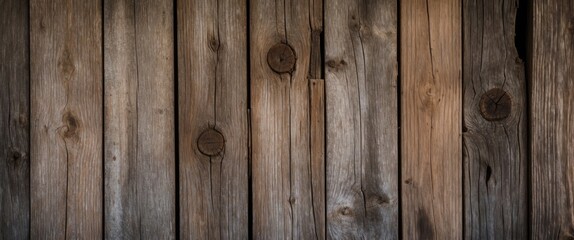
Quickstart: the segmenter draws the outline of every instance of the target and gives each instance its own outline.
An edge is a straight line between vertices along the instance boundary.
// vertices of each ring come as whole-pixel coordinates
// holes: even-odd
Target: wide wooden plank
[[[184,0],[177,3],[177,25],[179,88],[179,162],[180,224],[181,239],[247,239],[249,230],[248,215],[248,142],[247,47],[247,9],[246,0]]]
[[[515,46],[515,35],[518,0],[500,2],[496,0],[465,0],[463,3],[464,63],[464,121],[463,132],[465,231],[465,239],[528,239],[528,174],[527,143],[526,83],[524,66]]]
[[[398,72],[397,51],[397,0],[367,1],[355,0],[351,1],[336,0],[325,2],[325,52],[327,131],[327,236],[331,239],[397,239],[399,231],[398,210],[398,135],[397,76]]]
[[[531,112],[531,121],[532,201],[532,211],[531,215],[532,227],[532,239],[571,239],[574,235],[574,108],[574,3],[570,0],[558,0],[554,1],[534,0],[532,4],[531,14],[532,40],[529,66],[531,86],[530,100]]]
[[[317,1],[303,0],[290,1],[274,0],[255,0],[250,2],[251,98],[252,154],[253,238],[258,239],[316,239],[323,233],[319,214],[325,196],[314,192],[314,179],[322,177],[314,175],[311,153],[310,93],[309,78],[318,78],[317,62],[320,57],[312,54],[317,45],[313,49],[312,32],[320,32],[320,18],[314,15],[321,13],[317,8],[321,6]]]
[[[20,0],[0,0],[0,110],[0,239],[29,239],[30,208],[29,181],[29,106],[29,37],[28,28],[29,24],[28,11],[28,1]]]
[[[401,60],[401,146],[402,220],[403,238],[408,239],[462,239],[462,169],[461,114],[462,110],[461,61],[461,0],[440,0],[434,1],[414,0],[401,2],[400,12],[401,36],[400,42]]]
[[[112,0],[104,0],[105,104],[104,108],[105,180],[105,237],[111,239],[174,239],[176,235],[175,190],[174,82],[174,58],[173,1],[169,0],[154,1]]]
[[[102,62],[102,18],[101,1],[97,0],[68,1],[62,0],[31,0],[30,5],[31,127],[30,163],[31,173],[31,238],[70,239],[85,238],[94,239],[102,238],[102,213],[103,191],[102,116],[103,73]]]

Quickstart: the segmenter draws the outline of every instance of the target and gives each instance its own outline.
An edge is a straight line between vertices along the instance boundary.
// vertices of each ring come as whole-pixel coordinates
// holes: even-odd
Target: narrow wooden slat
[[[534,0],[532,4],[531,16],[532,22],[532,47],[529,65],[531,85],[531,137],[532,185],[532,239],[571,239],[574,235],[574,108],[574,3],[570,0],[560,0],[552,1]]]
[[[461,86],[461,0],[440,0],[434,1],[414,0],[401,2],[400,16],[401,32],[401,116],[401,143],[402,225],[404,239],[462,239],[462,173],[461,110],[462,105]]]
[[[327,233],[328,239],[398,239],[398,154],[397,57],[397,0],[369,1],[351,0],[326,1],[325,10],[325,38],[327,129]]]
[[[247,12],[245,0],[184,0],[177,3],[177,18],[179,89],[179,129],[180,163],[179,167],[180,179],[180,233],[182,239],[246,239],[248,235],[248,173],[247,60]],[[207,130],[207,135],[201,135]]]
[[[515,46],[515,35],[518,0],[500,2],[496,0],[465,0],[463,9],[464,21],[464,63],[464,124],[463,147],[464,153],[465,239],[528,239],[528,196],[527,127],[525,105],[526,84],[524,66]],[[505,101],[507,95],[512,101]]]
[[[314,192],[313,179],[321,176],[313,176],[313,163],[311,157],[310,89],[308,77],[318,75],[317,68],[311,69],[312,41],[312,30],[318,31],[318,18],[314,16],[318,11],[316,1],[302,0],[291,1],[273,0],[255,0],[250,2],[251,88],[252,143],[253,235],[255,239],[318,239],[323,230],[319,219],[325,217],[316,215],[321,212],[324,197]]]
[[[154,1],[112,0],[104,0],[105,104],[104,108],[105,176],[105,237],[111,239],[174,239],[176,234],[175,229],[175,148],[174,125],[174,58],[173,1],[169,0]]]
[[[323,79],[310,79],[310,125],[311,133],[310,137],[311,165],[311,177],[312,191],[314,198],[313,214],[317,217],[314,218],[314,223],[317,227],[316,235],[317,239],[325,239],[326,223],[325,214],[326,208],[324,199],[325,193],[325,111],[325,85]]]
[[[102,184],[103,161],[102,150],[102,96],[103,92],[102,49],[102,18],[101,1],[97,0],[71,1],[57,0],[31,0],[30,5],[31,123],[31,156],[31,238],[70,239],[84,238],[91,239],[100,239],[103,233]]]
[[[1,0],[0,5],[0,143],[0,239],[29,239],[30,198],[29,191],[29,96],[29,66],[28,1],[22,0]]]

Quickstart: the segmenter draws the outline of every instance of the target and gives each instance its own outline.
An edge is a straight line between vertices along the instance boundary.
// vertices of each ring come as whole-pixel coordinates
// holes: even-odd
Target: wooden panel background
[[[176,235],[175,208],[175,176],[174,95],[174,62],[173,5],[171,0],[151,1],[126,1],[104,0],[104,48],[105,96],[104,115],[105,207],[105,237],[111,239],[174,239]]]
[[[568,239],[574,237],[574,129],[573,124],[574,89],[574,3],[569,0],[435,0],[296,0],[292,1],[270,0],[0,0],[0,239],[444,239]]]

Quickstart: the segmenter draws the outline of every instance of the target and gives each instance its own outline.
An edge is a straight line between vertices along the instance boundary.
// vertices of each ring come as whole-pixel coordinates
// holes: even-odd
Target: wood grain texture
[[[464,54],[463,58],[464,70],[464,116],[463,153],[464,159],[465,239],[528,239],[528,177],[527,140],[526,83],[524,66],[515,46],[515,32],[518,1],[477,0],[464,0],[463,5]],[[499,110],[506,106],[510,106],[510,115],[506,118],[496,121],[489,121],[482,116],[480,105],[482,100],[490,90],[500,88],[510,96],[511,101],[507,104],[498,97],[494,100]]]
[[[252,162],[253,216],[253,238],[258,239],[317,239],[323,230],[319,219],[323,217],[315,214],[320,214],[324,197],[314,192],[313,179],[323,177],[313,175],[313,163],[311,158],[310,97],[309,78],[316,77],[317,69],[311,70],[312,30],[318,31],[317,2],[306,0],[287,1],[277,0],[255,0],[250,2],[251,89]],[[281,43],[289,45],[295,51],[296,61],[293,71],[280,74],[273,71],[267,63],[268,51],[274,46]]]
[[[0,40],[0,180],[0,239],[28,239],[30,223],[29,164],[29,53],[29,36],[28,1],[16,0],[0,0]]]
[[[175,190],[174,82],[174,56],[173,1],[169,0],[154,1],[112,0],[104,0],[105,102],[104,110],[105,178],[105,237],[111,239],[174,239],[176,235]]]
[[[249,230],[248,219],[248,141],[247,88],[247,12],[245,0],[186,0],[177,2],[177,18],[179,89],[179,133],[180,163],[179,167],[180,185],[180,234],[182,239],[247,239]],[[219,155],[213,156],[203,155],[198,148],[198,137],[208,129],[214,129],[224,136],[224,149]]]
[[[462,116],[461,55],[461,2],[457,0],[415,0],[401,2],[400,12],[401,38],[401,131],[402,225],[404,239],[461,239],[463,226],[462,191],[462,153],[461,130]]]
[[[398,137],[397,76],[398,72],[397,51],[397,1],[390,0],[376,1],[368,1],[356,0],[352,1],[337,0],[325,2],[325,36],[327,136],[327,235],[329,239],[397,239],[399,227],[398,216]]]
[[[572,239],[574,235],[574,146],[574,71],[574,2],[567,0],[548,1],[534,0],[532,4],[531,14],[532,24],[532,38],[529,68],[531,85],[530,99],[531,109],[531,146],[532,176],[532,211],[531,215],[532,227],[532,239]]]
[[[102,180],[102,105],[103,83],[102,62],[102,20],[101,2],[97,0],[78,1],[64,0],[49,1],[45,0],[32,0],[30,4],[31,98],[31,217],[31,238],[69,239],[84,238],[94,239],[101,238],[103,233]]]
[[[311,141],[310,145],[311,157],[311,180],[313,196],[317,196],[314,200],[313,214],[320,217],[314,217],[314,223],[317,227],[316,237],[319,239],[325,239],[326,223],[325,214],[326,208],[324,199],[326,187],[325,182],[325,86],[324,79],[310,79],[310,125],[311,133],[310,137]]]

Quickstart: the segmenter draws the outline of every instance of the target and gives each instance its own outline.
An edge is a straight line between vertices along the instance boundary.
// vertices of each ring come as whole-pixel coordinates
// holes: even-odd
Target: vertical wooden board
[[[313,212],[314,216],[320,216],[314,218],[314,223],[317,227],[316,235],[317,239],[325,239],[326,223],[325,215],[326,208],[324,199],[326,186],[325,183],[325,85],[323,79],[310,79],[310,126],[311,132],[310,137],[311,143],[310,147],[311,155],[311,180],[313,196],[318,196],[314,199]]]
[[[374,1],[352,1],[336,0],[326,2],[325,20],[326,90],[327,131],[327,236],[331,239],[397,239],[399,230],[398,215],[398,159],[397,54],[397,1],[392,0]]]
[[[531,86],[531,129],[532,193],[532,239],[571,239],[574,235],[574,198],[572,190],[574,186],[574,56],[574,2],[567,0],[548,1],[534,0],[532,4],[531,14],[532,24],[532,38],[529,67]]]
[[[430,238],[435,239],[462,239],[462,234],[462,153],[461,130],[462,116],[461,75],[461,2],[457,0],[442,0],[434,1],[415,0],[401,2],[400,12],[401,20],[401,128],[402,225],[404,239]]]
[[[31,123],[31,156],[31,239],[46,238],[70,239],[83,238],[97,239],[102,237],[102,197],[102,161],[102,95],[103,91],[101,2],[97,0],[75,1],[54,0],[31,0],[30,5]]]
[[[174,63],[173,0],[145,1],[122,0],[118,1],[104,0],[105,106],[104,132],[105,150],[105,237],[112,239],[125,239],[129,238],[148,239],[174,239],[176,234],[175,191],[175,147],[174,124]]]
[[[28,123],[29,115],[29,64],[28,1],[18,0],[1,0],[0,5],[0,61],[0,200],[0,239],[29,239],[29,233],[30,199],[29,190],[29,127]]]
[[[528,198],[527,127],[525,105],[526,84],[524,68],[515,46],[515,30],[518,0],[501,2],[494,0],[464,0],[463,5],[464,63],[464,110],[463,143],[464,159],[465,239],[528,239]]]
[[[180,188],[180,233],[182,239],[244,239],[248,237],[248,165],[247,66],[247,16],[246,1],[224,0],[185,0],[177,2],[177,13],[179,104]]]
[[[253,219],[253,236],[257,239],[316,239],[321,235],[322,229],[319,213],[325,197],[314,193],[313,179],[322,176],[313,176],[313,165],[311,157],[310,100],[309,77],[316,77],[318,70],[311,61],[313,49],[312,38],[312,31],[320,31],[320,18],[314,15],[318,13],[316,1],[301,0],[293,1],[267,0],[255,0],[250,3],[251,90],[252,159]]]

